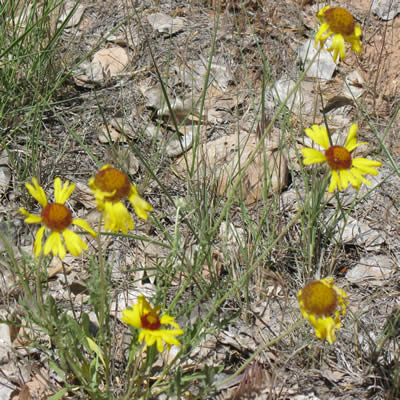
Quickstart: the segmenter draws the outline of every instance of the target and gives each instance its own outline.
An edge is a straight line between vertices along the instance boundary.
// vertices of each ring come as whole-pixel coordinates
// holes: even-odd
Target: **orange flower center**
[[[351,168],[352,164],[351,154],[346,148],[339,146],[331,146],[325,151],[325,155],[327,159],[328,164],[331,169],[338,170],[343,170]]]
[[[41,215],[43,223],[49,228],[53,231],[60,232],[64,231],[72,222],[72,214],[70,210],[63,204],[57,203],[48,203],[43,209]]]
[[[327,9],[324,13],[324,17],[331,30],[335,33],[345,35],[350,35],[354,32],[355,24],[354,18],[350,12],[343,8],[338,7],[336,8],[331,8]]]
[[[161,324],[157,313],[153,311],[149,313],[142,316],[141,315],[141,320],[142,328],[152,330],[159,330],[161,326]]]
[[[331,314],[336,310],[337,304],[337,294],[335,290],[324,283],[318,280],[311,282],[304,287],[301,294],[301,299],[307,312],[312,313],[318,316],[327,315]]]
[[[125,197],[129,196],[130,188],[130,182],[128,177],[122,172],[116,169],[110,167],[100,171],[96,174],[94,182],[96,187],[100,190],[107,193],[115,193],[108,200],[114,201],[118,201]]]

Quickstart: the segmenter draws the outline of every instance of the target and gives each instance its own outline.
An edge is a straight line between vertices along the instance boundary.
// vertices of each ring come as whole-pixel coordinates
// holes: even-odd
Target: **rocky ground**
[[[78,184],[70,204],[95,225],[95,206],[86,185],[97,168],[95,160],[123,166],[137,182],[141,194],[154,206],[154,214],[167,232],[174,233],[175,198],[187,198],[187,167],[194,159],[196,182],[206,182],[212,196],[225,199],[230,193],[238,160],[244,165],[289,90],[294,86],[313,50],[313,37],[318,23],[315,12],[322,6],[313,1],[272,0],[222,1],[109,1],[80,3],[64,34],[60,60],[80,61],[54,99],[54,109],[44,118],[37,173],[43,187],[51,189],[56,175]],[[273,197],[279,205],[274,211],[277,231],[294,216],[307,194],[297,149],[306,144],[304,128],[323,123],[325,114],[335,140],[343,141],[352,122],[359,123],[359,140],[371,144],[361,147],[358,154],[383,161],[379,176],[370,178],[375,190],[364,185],[358,194],[351,189],[340,195],[341,208],[350,212],[345,223],[333,224],[338,198],[331,200],[321,218],[319,266],[305,264],[295,249],[308,244],[300,226],[292,228],[268,259],[262,262],[249,285],[250,304],[228,326],[207,335],[181,366],[187,371],[218,365],[226,366],[213,382],[220,383],[240,367],[262,345],[283,333],[299,317],[296,296],[300,283],[315,275],[333,275],[349,295],[349,310],[334,347],[318,342],[310,347],[308,325],[261,352],[247,370],[219,389],[214,398],[227,399],[251,398],[268,399],[376,399],[399,398],[399,358],[399,333],[396,329],[377,360],[373,354],[385,328],[399,310],[399,161],[400,49],[400,3],[394,0],[389,7],[370,0],[340,0],[331,4],[349,9],[363,29],[361,57],[349,52],[345,61],[335,66],[329,54],[321,53],[320,68],[311,69],[296,94],[289,99],[264,142]],[[112,317],[116,317],[141,292],[153,296],[161,278],[153,270],[170,258],[170,253],[157,243],[121,239],[107,242],[107,259],[113,266]],[[3,342],[9,346],[2,357],[3,399],[46,398],[52,390],[44,378],[48,373],[37,357],[33,367],[18,334],[2,323],[0,333]],[[234,205],[212,248],[215,271],[204,266],[203,279],[226,279],[227,271],[245,270],[247,261],[237,247],[246,242],[251,248],[254,238],[241,219],[241,207]],[[1,231],[15,247],[29,252],[32,245],[32,231],[17,214],[19,207],[25,207],[22,182],[16,182],[6,150],[0,154]],[[76,307],[85,307],[85,282],[88,272],[71,256],[62,263],[54,260],[49,271],[49,285],[56,299],[67,304],[71,295]],[[256,156],[242,181],[240,199],[244,201],[253,222],[261,219],[264,200],[265,158]],[[2,262],[2,317],[18,310],[14,277]],[[161,242],[165,239],[158,226],[138,222],[134,234]],[[182,224],[183,251],[190,260],[200,245]],[[232,299],[223,305],[222,316],[243,308],[242,300]],[[212,302],[205,302],[192,310],[191,319],[204,318]],[[171,292],[176,292],[186,273],[160,276],[171,281]],[[22,134],[12,145],[12,153],[24,152],[26,141]],[[324,246],[326,226],[334,239]],[[122,343],[115,356],[125,359]],[[121,344],[128,333],[121,330],[119,340]],[[65,1],[66,10],[73,5]],[[212,54],[209,77],[207,72]]]

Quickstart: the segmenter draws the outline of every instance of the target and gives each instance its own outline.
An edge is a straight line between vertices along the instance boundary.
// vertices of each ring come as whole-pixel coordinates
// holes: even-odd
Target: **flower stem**
[[[98,257],[100,288],[100,305],[98,311],[99,333],[100,337],[100,341],[103,351],[105,362],[105,374],[106,382],[109,383],[110,374],[109,367],[109,360],[110,360],[108,348],[109,324],[105,321],[106,317],[105,311],[106,305],[106,297],[108,288],[106,283],[105,272],[105,264],[103,252],[102,247],[101,237],[102,215],[100,215],[96,239],[97,243],[98,253]],[[109,385],[106,386],[109,388]],[[107,311],[108,313],[108,306]]]

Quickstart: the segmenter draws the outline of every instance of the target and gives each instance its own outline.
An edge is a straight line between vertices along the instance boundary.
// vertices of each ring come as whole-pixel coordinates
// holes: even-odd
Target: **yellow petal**
[[[78,256],[83,252],[81,251],[86,250],[88,249],[87,244],[80,238],[81,237],[74,232],[73,232],[67,229],[65,229],[62,234],[64,238],[65,242],[65,243],[70,254],[74,256]]]
[[[44,254],[46,255],[50,253],[51,251],[54,256],[59,255],[60,259],[64,259],[66,255],[66,251],[64,246],[62,243],[61,236],[59,232],[52,232],[47,239],[44,246]]]
[[[146,343],[146,345],[150,347],[151,346],[155,343],[157,338],[156,336],[151,334],[152,331],[150,331],[146,329],[142,329],[142,331],[144,334],[144,339]]]
[[[340,185],[340,181],[338,173],[334,170],[331,170],[332,174],[331,181],[328,190],[329,193],[331,193],[337,188],[335,187],[339,187],[339,190],[342,190]]]
[[[72,224],[78,226],[89,233],[91,236],[95,238],[97,236],[96,233],[85,220],[81,219],[74,219],[72,222]]]
[[[329,30],[329,25],[325,23],[323,25],[322,23],[316,35],[314,45],[316,47],[318,46],[318,42],[320,42],[322,47],[327,37],[329,37],[332,33],[333,32],[328,32]],[[327,31],[328,33],[328,34],[324,36],[324,35]]]
[[[141,329],[143,330],[140,330],[138,338],[138,342],[140,342],[144,340],[145,338],[145,330]]]
[[[330,147],[329,139],[327,130],[322,126],[313,125],[311,129],[309,128],[305,129],[305,134],[306,132],[307,136],[326,150]]]
[[[175,318],[171,316],[167,315],[169,314],[165,314],[160,318],[160,322],[162,325],[166,325],[167,324],[173,326],[178,329],[180,329],[179,325],[175,322]]]
[[[354,168],[349,171],[349,180],[354,189],[358,189],[360,185],[360,182],[358,178],[353,173]]]
[[[356,124],[352,124],[350,128],[346,139],[345,148],[350,152],[352,152],[357,146],[357,135],[358,125]]]
[[[332,44],[328,51],[334,51],[333,58],[334,62],[337,62],[337,58],[338,54],[340,55],[340,59],[345,59],[345,48],[344,39],[342,35],[340,34],[335,34],[334,38],[333,36]]]
[[[357,52],[359,54],[361,54],[361,44],[359,39],[355,38],[349,41],[352,45],[351,50]]]
[[[26,210],[22,208],[20,208],[19,211],[19,213],[27,217],[26,218],[24,221],[24,222],[29,223],[41,223],[42,221],[42,217],[35,215],[31,214]]]
[[[359,169],[362,174],[378,175],[376,174],[380,173],[372,167],[379,167],[383,164],[381,162],[364,158],[356,158],[352,160],[352,165],[358,169]]]
[[[164,348],[164,346],[161,338],[157,338],[157,349],[159,353],[162,353]]]
[[[326,339],[328,340],[329,344],[333,344],[336,340],[335,333],[335,329],[336,325],[335,322],[332,317],[324,317],[326,318],[321,318],[317,319],[316,323],[314,327],[315,327],[316,336],[323,340]]]
[[[64,204],[66,201],[71,195],[75,188],[75,184],[69,184],[68,180],[65,182],[63,186],[61,186],[61,179],[57,177],[54,182],[55,192],[55,201],[58,203]]]
[[[148,216],[148,212],[152,211],[153,209],[151,205],[142,198],[139,195],[135,186],[131,184],[131,188],[129,196],[129,200],[133,206],[135,211],[136,215],[140,218],[147,220]]]
[[[123,315],[120,319],[127,324],[139,329],[140,328],[142,328],[141,317],[139,311],[138,313],[138,308],[136,308],[131,309],[125,309],[122,311]]]
[[[43,235],[45,230],[45,226],[41,226],[43,227],[39,228],[36,234],[36,238],[34,244],[34,254],[35,258],[38,258],[41,252],[42,247],[42,243]]]
[[[47,205],[47,198],[45,193],[41,186],[39,185],[37,180],[35,179],[37,178],[32,178],[32,181],[33,185],[28,184],[26,183],[25,185],[29,193],[40,203],[43,208]]]
[[[121,202],[113,203],[109,201],[104,201],[104,223],[106,230],[114,232],[122,231],[123,233],[127,233],[128,229],[132,230],[134,226],[133,221],[127,209]]]
[[[317,15],[318,19],[322,22],[324,22],[325,19],[324,16],[325,11],[329,9],[330,8],[332,8],[328,5],[324,7],[318,11]]]
[[[304,158],[303,160],[303,164],[306,165],[311,165],[317,163],[323,162],[327,160],[326,156],[324,154],[317,150],[309,148],[304,148],[300,150]]]
[[[357,169],[352,167],[351,172],[356,178],[360,183],[362,182],[369,185],[370,186],[372,186],[372,183],[362,176],[362,173]],[[360,187],[358,186],[359,187],[354,187],[357,189]]]
[[[350,172],[348,171],[350,170],[342,170],[338,172],[340,185],[342,189],[346,190],[352,178],[354,181],[354,177],[352,177]]]

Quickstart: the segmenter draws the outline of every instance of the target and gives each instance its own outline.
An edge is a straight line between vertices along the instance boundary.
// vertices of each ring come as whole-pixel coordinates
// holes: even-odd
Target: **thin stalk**
[[[101,340],[101,345],[103,349],[103,353],[105,358],[105,376],[107,384],[107,388],[109,389],[110,367],[109,363],[110,359],[108,350],[107,339],[109,336],[108,328],[109,330],[109,324],[105,324],[105,311],[106,303],[107,287],[105,275],[105,263],[102,249],[101,234],[101,227],[103,218],[100,214],[96,239],[98,251],[99,278],[100,282],[100,306],[98,312],[99,328],[99,332]],[[104,330],[105,326],[107,327],[107,331]]]

